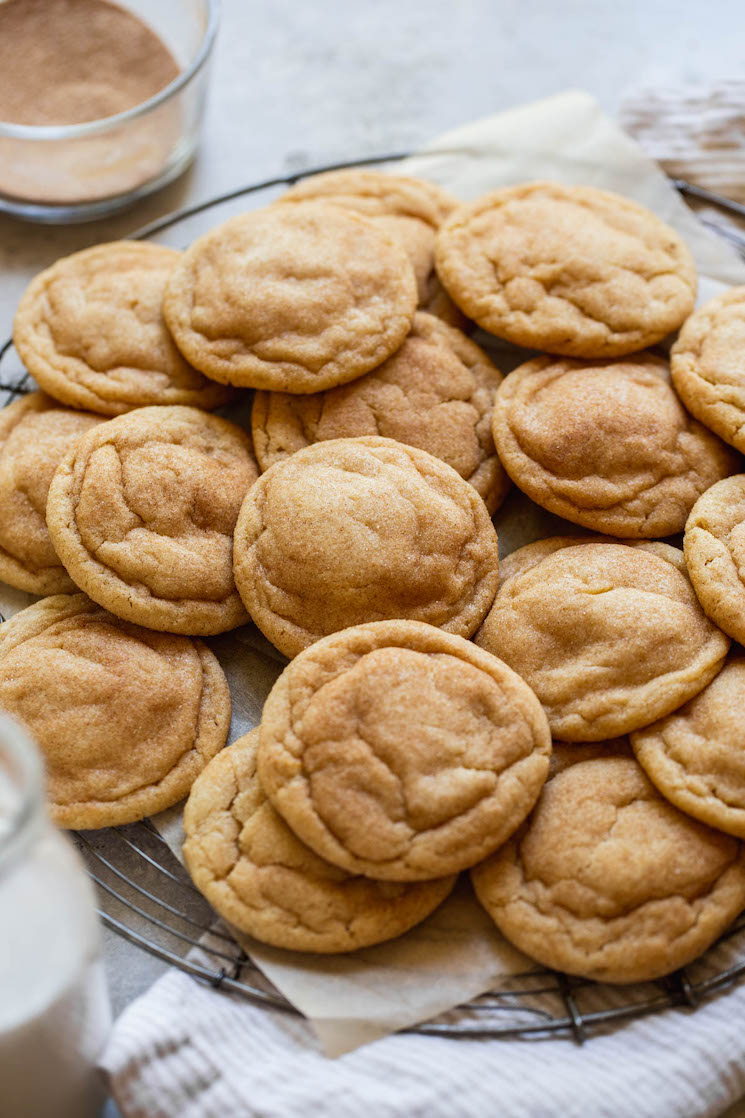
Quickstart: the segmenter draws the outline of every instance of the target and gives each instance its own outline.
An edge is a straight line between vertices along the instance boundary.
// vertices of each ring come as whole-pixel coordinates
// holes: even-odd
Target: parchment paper
[[[322,957],[279,951],[240,936],[242,946],[275,986],[310,1019],[328,1055],[337,1055],[381,1036],[429,1018],[495,986],[500,976],[530,970],[533,964],[507,944],[478,907],[465,881],[428,921],[396,941],[347,956]],[[431,178],[466,200],[501,185],[536,179],[591,184],[631,196],[659,214],[682,234],[693,251],[700,277],[700,299],[708,299],[725,285],[745,282],[745,265],[728,245],[703,228],[656,165],[583,92],[573,91],[469,124],[441,137],[402,165],[405,172]],[[259,723],[262,704],[285,661],[250,625],[232,634],[210,641],[228,676],[234,703],[230,742]],[[515,490],[495,518],[503,555],[540,536],[577,529],[533,505]],[[176,808],[153,820],[176,854],[180,856],[181,808]],[[505,372],[525,357],[518,349],[498,344],[489,347],[499,367]],[[7,616],[31,599],[12,591],[0,597],[0,607]],[[206,214],[205,229],[213,220]]]

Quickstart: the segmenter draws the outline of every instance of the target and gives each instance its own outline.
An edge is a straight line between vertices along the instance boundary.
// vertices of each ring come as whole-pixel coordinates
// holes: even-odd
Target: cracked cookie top
[[[471,866],[504,842],[530,811],[547,776],[551,743],[546,717],[530,688],[505,664],[465,640],[420,623],[394,620],[357,626],[326,638],[299,655],[283,672],[266,701],[260,731],[258,770],[264,791],[298,836],[322,857],[348,871],[383,880],[408,881],[435,878]]]
[[[182,850],[192,879],[219,914],[234,927],[276,947],[319,953],[347,952],[395,938],[426,918],[447,897],[455,882],[455,876],[417,883],[380,882],[346,872],[322,859],[296,837],[265,796],[255,768],[259,731],[255,729],[218,754],[195,782],[184,812],[185,843]]]
[[[474,488],[445,463],[426,452],[388,439],[373,436],[316,443],[271,466],[251,489],[241,509],[235,531],[234,568],[236,583],[250,616],[269,640],[287,656],[293,656],[321,637],[355,624],[390,618],[408,618],[429,623],[468,638],[477,629],[493,600],[498,580],[498,540],[484,503]]]
[[[697,281],[692,256],[678,234],[650,211],[625,197],[590,187],[568,186],[551,182],[535,182],[497,190],[457,209],[442,225],[436,240],[436,266],[442,282],[459,307],[485,329],[518,345],[574,357],[612,357],[630,353],[654,344],[679,327],[694,306]]]
[[[661,793],[681,810],[720,830],[745,839],[745,724],[742,719],[745,708],[745,656],[739,653],[730,658],[716,678],[692,700],[671,715],[633,734],[631,741],[638,760]]]
[[[685,323],[671,351],[671,370],[674,386],[690,412],[727,442],[745,454],[745,286],[732,288],[711,300],[695,311]]]
[[[745,475],[741,474],[724,479],[712,486],[694,505],[686,525],[684,540],[684,550],[690,577],[699,599],[707,615],[722,629],[741,644],[745,643]]]
[[[540,357],[520,366],[505,379],[497,393],[493,416],[493,433],[499,456],[514,483],[541,507],[583,527],[621,537],[646,539],[680,533],[696,500],[709,487],[739,467],[740,457],[686,412],[670,385],[666,361],[646,352],[621,361],[587,362]]]
[[[232,422],[186,407],[151,407],[121,416],[89,431],[63,459],[50,485],[47,507],[48,529],[56,551],[77,586],[115,615],[151,628],[179,633],[208,635],[234,628],[247,620],[232,574],[232,534],[242,500],[258,473],[249,436]]]
[[[21,359],[41,387],[63,403],[112,417],[142,406],[180,404],[212,409],[230,400],[231,392],[203,376],[182,357],[164,324],[161,306],[166,282],[182,255],[176,250],[144,242],[124,241],[98,245],[59,260],[34,279],[21,299],[14,321],[14,341]]]
[[[664,801],[634,759],[615,757],[574,764],[548,781],[527,824],[499,852],[470,872],[477,896],[502,933],[520,949],[552,969],[614,984],[653,980],[684,966],[708,948],[745,906],[745,858],[741,843],[692,819]]]
[[[504,582],[487,617],[475,639],[480,646],[499,655],[530,684],[545,708],[554,737],[569,741],[599,741],[639,729],[672,711],[702,690],[721,669],[730,641],[705,616],[678,558],[675,563],[659,551],[609,542],[586,542],[556,550]]]
[[[253,403],[252,430],[256,454],[262,471],[309,444],[342,437],[378,435],[424,449],[449,464],[476,488],[492,515],[505,496],[509,482],[495,452],[490,424],[494,397],[502,376],[484,352],[463,334],[433,316],[419,312],[403,345],[381,366],[350,384],[321,393],[302,396],[257,392]]]
[[[61,407],[45,393],[33,392],[0,410],[0,578],[10,585],[31,593],[50,594],[72,591],[75,587],[53,548],[46,525],[46,503],[51,479],[62,458],[84,433],[102,421],[101,417]]]
[[[363,215],[377,224],[400,243],[410,259],[417,281],[419,306],[455,326],[465,326],[464,317],[444,291],[435,270],[434,259],[435,234],[445,218],[457,207],[459,201],[435,184],[422,179],[393,175],[374,170],[347,169],[310,176],[297,183],[277,200],[281,203],[294,203],[312,200],[333,204]]]
[[[499,579],[500,587],[509,579],[534,567],[543,559],[557,551],[567,547],[579,546],[588,543],[613,543],[643,550],[659,556],[676,566],[686,576],[687,569],[683,553],[680,549],[660,541],[615,539],[602,535],[589,535],[548,537],[534,541],[514,551],[500,560]]]
[[[224,674],[212,653],[200,641],[151,631],[119,620],[81,594],[51,596],[23,610],[0,627],[0,708],[20,720],[44,753],[50,815],[58,825],[70,828],[98,828],[131,822],[167,808],[185,796],[198,772],[224,745],[230,725],[230,696]]]
[[[405,251],[391,235],[366,218],[337,206],[310,202],[291,206],[275,205],[233,218],[195,241],[170,276],[163,303],[164,316],[179,348],[189,361],[215,380],[233,385],[303,393],[323,390],[355,379],[381,363],[401,344],[409,330],[417,303],[416,281]]]

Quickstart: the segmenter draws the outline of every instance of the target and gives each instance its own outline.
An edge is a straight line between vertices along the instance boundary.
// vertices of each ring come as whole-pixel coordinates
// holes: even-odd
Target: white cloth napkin
[[[492,1115],[538,1118],[554,1115],[601,1118],[705,1118],[716,1115],[745,1091],[745,985],[710,1001],[694,1012],[673,1010],[627,1023],[590,1039],[581,1049],[571,1039],[459,1040],[404,1034],[391,1035],[332,1060],[322,1054],[318,1039],[304,1020],[250,1005],[245,999],[207,988],[179,971],[171,971],[125,1012],[116,1024],[103,1063],[125,1118],[292,1118],[296,1115],[336,1118],[369,1114],[379,1118],[445,1118]],[[588,95],[572,92],[464,127],[441,138],[408,162],[407,171],[433,178],[465,198],[491,187],[537,177],[589,183],[636,197],[678,228],[692,248],[701,277],[701,295],[706,298],[727,283],[745,283],[745,266],[733,251],[702,228],[651,160],[608,119]],[[718,948],[707,964],[719,969],[743,947],[737,940]]]
[[[630,1022],[605,1035],[595,1035],[581,1048],[572,1039],[514,1040],[450,1040],[398,1033],[334,1060],[324,1056],[305,1021],[251,1006],[237,997],[213,991],[177,971],[171,971],[120,1017],[104,1059],[118,1104],[126,1118],[362,1118],[492,1118],[714,1118],[745,1091],[745,986],[703,1005],[694,1011],[674,1010]]]

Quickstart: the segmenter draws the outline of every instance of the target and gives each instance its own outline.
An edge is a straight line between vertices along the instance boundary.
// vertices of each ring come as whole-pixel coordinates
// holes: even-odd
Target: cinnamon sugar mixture
[[[107,0],[8,0],[0,5],[0,120],[29,125],[73,124],[110,116],[142,103],[173,80],[179,72],[178,64],[160,37],[135,16]]]

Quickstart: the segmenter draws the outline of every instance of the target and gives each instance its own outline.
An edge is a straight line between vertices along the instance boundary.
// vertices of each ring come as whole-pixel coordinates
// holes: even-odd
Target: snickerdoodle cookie
[[[684,574],[688,574],[683,552],[679,549],[661,541],[612,539],[606,536],[594,534],[574,536],[553,536],[537,540],[514,551],[500,560],[499,575],[499,583],[500,587],[509,579],[530,569],[548,556],[561,549],[591,543],[614,543],[651,552],[672,563]]]
[[[502,932],[517,947],[553,969],[611,983],[650,981],[686,965],[709,947],[745,906],[745,856],[741,843],[686,816],[662,798],[633,759],[616,757],[573,765],[548,782],[528,823],[510,842],[471,873],[478,898]]]
[[[320,858],[295,836],[266,798],[255,770],[259,730],[253,730],[217,755],[196,780],[184,811],[184,856],[194,883],[224,919],[240,930],[276,947],[319,953],[348,952],[399,936],[427,917],[452,890],[455,876],[409,884],[373,881],[359,875],[353,876]]]
[[[674,386],[689,411],[724,440],[745,454],[745,285],[728,290],[696,310],[685,323],[671,352],[671,370]]]
[[[14,321],[14,339],[19,355],[40,386],[62,403],[111,416],[142,406],[180,404],[212,409],[228,401],[231,392],[203,376],[181,356],[164,324],[161,305],[167,279],[182,256],[177,250],[145,242],[123,241],[98,245],[57,261],[33,280],[20,302]]]
[[[306,178],[296,184],[278,200],[282,203],[294,203],[312,200],[333,204],[361,214],[373,221],[399,241],[410,259],[417,281],[419,306],[456,326],[464,325],[463,316],[443,289],[436,272],[434,262],[435,233],[444,220],[458,206],[458,201],[440,187],[426,180],[389,174],[375,170],[347,169],[323,173]]]
[[[637,758],[661,793],[683,811],[720,830],[745,839],[745,657],[739,654],[730,658],[716,678],[692,700],[671,715],[632,735],[632,742]]]
[[[436,264],[441,280],[459,307],[483,328],[518,345],[576,357],[611,357],[630,353],[654,344],[679,327],[694,306],[696,277],[692,256],[678,234],[650,211],[625,197],[590,187],[568,186],[552,182],[535,182],[497,190],[457,209],[443,224],[436,240]]]
[[[196,775],[225,744],[230,722],[230,698],[227,683],[215,656],[199,641],[151,631],[123,622],[80,594],[48,597],[25,609],[0,627],[0,707],[23,723],[40,746],[45,757],[51,816],[58,825],[71,828],[96,828],[127,823],[165,809],[186,795]]]
[[[424,621],[465,637],[471,636],[482,621],[496,593],[498,574],[497,536],[485,506],[475,489],[448,465],[424,451],[380,437],[333,440],[309,446],[268,469],[248,492],[235,527],[234,568],[236,584],[249,614],[267,638],[290,658],[323,636],[362,622],[399,618]]]
[[[179,348],[189,361],[214,380],[235,385],[302,393],[320,391],[354,379],[373,369],[398,348],[409,331],[417,303],[416,279],[404,250],[392,236],[367,219],[337,206],[311,202],[290,206],[275,205],[231,219],[195,241],[170,276],[163,303],[164,316]]]
[[[54,548],[77,586],[101,605],[123,619],[151,628],[192,635],[216,634],[233,628],[247,621],[232,575],[232,533],[244,496],[258,474],[249,436],[235,424],[197,409],[182,407],[151,407],[120,416],[87,432],[64,458],[51,482],[47,506],[47,523]]]
[[[547,776],[551,743],[545,715],[530,688],[505,664],[463,639],[414,621],[387,621],[358,626],[325,638],[298,656],[283,672],[266,700],[260,731],[257,772],[266,794],[299,837],[321,856],[349,871],[384,880],[410,881],[441,877],[474,864],[509,838],[531,809]]]
[[[504,660],[527,681],[542,702],[555,738],[571,741],[598,741],[629,733],[673,711],[704,688],[721,668],[730,642],[706,617],[681,566],[655,551],[614,543],[586,542],[556,550],[531,567],[505,580],[475,641]]]
[[[380,435],[426,450],[449,464],[481,494],[492,514],[505,496],[509,482],[495,451],[490,427],[494,397],[502,377],[485,353],[462,333],[433,316],[419,312],[415,317],[411,332],[396,353],[376,369],[352,383],[321,393],[303,396],[258,392],[255,397],[252,416],[253,439],[257,458],[263,471],[306,445],[341,437]]]
[[[740,474],[725,479],[714,485],[698,499],[692,510],[686,525],[684,540],[684,550],[691,580],[705,612],[726,633],[741,643],[745,643],[745,475]]]
[[[0,579],[12,586],[37,595],[73,591],[74,585],[58,558],[50,541],[45,516],[49,483],[60,461],[81,435],[100,422],[100,417],[59,406],[53,399],[40,392],[34,392],[0,410]]]
[[[670,385],[667,362],[647,352],[620,360],[592,362],[542,357],[527,362],[506,377],[497,394],[493,416],[493,434],[499,457],[516,485],[540,506],[586,528],[621,537],[644,538],[667,536],[683,530],[688,514],[701,493],[739,467],[740,456],[685,411]]]

